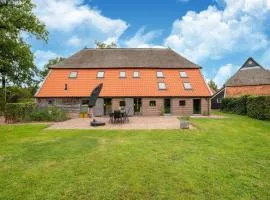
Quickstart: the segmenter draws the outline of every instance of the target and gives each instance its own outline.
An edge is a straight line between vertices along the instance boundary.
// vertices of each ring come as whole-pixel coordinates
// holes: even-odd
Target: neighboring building
[[[221,104],[223,97],[224,99],[225,92],[225,88],[223,88],[221,89],[214,94],[211,98],[211,109],[219,109],[221,108]]]
[[[240,69],[229,79],[225,85],[225,97],[232,97],[244,95],[270,95],[270,71],[266,69],[265,69],[252,58],[248,58],[248,59]]]
[[[170,49],[132,48],[113,48],[109,49],[84,49],[61,62],[51,67],[48,75],[36,95],[38,103],[42,106],[50,104],[56,105],[67,109],[74,112],[79,112],[84,106],[88,104],[88,98],[93,89],[100,83],[103,83],[103,87],[94,109],[94,114],[97,116],[105,115],[123,106],[128,110],[130,115],[138,114],[147,115],[158,115],[165,113],[176,115],[209,114],[211,92],[202,75],[201,68]]]

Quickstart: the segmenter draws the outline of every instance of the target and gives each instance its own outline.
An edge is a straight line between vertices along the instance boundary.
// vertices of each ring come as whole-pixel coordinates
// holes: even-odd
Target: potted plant
[[[189,129],[189,123],[190,125],[189,121],[189,118],[191,117],[187,116],[183,116],[181,117],[180,118],[180,128],[183,129]]]

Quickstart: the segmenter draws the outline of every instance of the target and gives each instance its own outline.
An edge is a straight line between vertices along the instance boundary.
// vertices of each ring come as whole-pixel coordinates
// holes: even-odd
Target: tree
[[[50,59],[46,65],[44,65],[44,69],[40,71],[40,76],[43,81],[44,79],[47,75],[49,71],[49,69],[51,66],[56,64],[66,59],[62,57],[56,57],[58,58]]]
[[[6,85],[9,82],[16,85],[32,85],[35,81],[34,77],[38,76],[38,70],[34,63],[34,57],[32,52],[30,48],[31,46],[24,41],[23,36],[24,35],[28,34],[35,37],[37,39],[41,39],[47,41],[48,37],[48,33],[45,28],[45,25],[34,15],[33,10],[35,6],[31,0],[1,0],[0,3],[0,70],[1,84],[4,92],[5,91]],[[4,99],[6,98],[4,94]]]
[[[102,48],[100,49],[109,48],[117,48],[117,47],[116,43],[112,42],[108,44],[107,44],[104,42],[99,41],[95,41],[96,48]]]
[[[210,80],[208,83],[209,87],[215,91],[219,90],[218,89],[217,85],[216,84],[213,80]]]

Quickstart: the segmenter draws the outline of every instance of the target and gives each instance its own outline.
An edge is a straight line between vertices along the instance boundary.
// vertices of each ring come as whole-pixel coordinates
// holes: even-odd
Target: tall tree
[[[32,84],[37,74],[38,70],[34,63],[34,57],[32,52],[30,48],[31,46],[24,41],[23,36],[27,34],[32,35],[36,37],[36,39],[41,39],[47,41],[48,37],[48,33],[45,28],[45,25],[34,15],[33,10],[35,7],[31,0],[1,0],[0,3],[0,70],[1,84],[4,92],[7,82],[19,85],[27,84],[28,85]]]
[[[43,81],[44,79],[47,75],[49,71],[49,69],[51,66],[56,64],[64,60],[66,58],[60,57],[56,57],[58,58],[50,59],[46,65],[44,65],[44,69],[40,71],[40,76]]]
[[[117,48],[117,47],[116,43],[112,42],[108,44],[107,44],[104,42],[99,41],[95,41],[96,48],[102,48],[100,49],[107,48]]]
[[[208,83],[209,87],[215,91],[219,90],[218,89],[217,85],[216,84],[213,80],[210,80]]]

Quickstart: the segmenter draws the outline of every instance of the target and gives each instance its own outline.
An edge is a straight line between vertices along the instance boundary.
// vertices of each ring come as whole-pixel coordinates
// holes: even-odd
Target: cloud
[[[124,45],[131,48],[146,48],[153,47],[151,48],[164,47],[162,46],[156,45],[152,43],[153,40],[161,35],[161,30],[156,30],[147,32],[145,31],[145,27],[142,27],[136,32],[134,36],[130,38],[125,41],[124,40]]]
[[[270,0],[224,0],[225,6],[223,10],[219,9],[215,6],[210,6],[205,10],[198,13],[191,11],[187,12],[181,19],[174,21],[171,33],[165,40],[165,45],[170,47],[196,62],[203,61],[207,59],[219,59],[227,54],[245,51],[253,53],[258,50],[266,48],[269,43],[267,36],[265,33],[265,24],[269,16],[270,6]]]
[[[221,66],[218,70],[214,78],[213,77],[213,81],[217,84],[218,88],[221,88],[225,83],[239,68],[239,66],[236,66],[232,64],[228,64]]]
[[[79,44],[82,46],[93,45],[95,40],[101,40],[103,41],[109,39],[117,42],[118,38],[125,32],[129,25],[124,21],[120,19],[113,19],[103,16],[100,11],[91,7],[82,0],[33,0],[37,6],[35,12],[41,21],[45,23],[50,33],[50,37],[59,37],[63,42],[69,40],[68,45],[79,46]],[[81,42],[77,39],[80,38]],[[76,39],[74,35],[76,35]]]
[[[69,44],[67,45],[76,46],[74,47],[81,46],[82,43],[81,38],[80,40],[77,36],[72,36],[68,41],[67,43]]]
[[[57,57],[64,57],[62,56],[57,54],[51,51],[47,51],[37,50],[37,52],[36,50],[34,54],[35,60],[35,62],[37,66],[39,69],[43,69],[44,65],[47,64],[49,60]]]
[[[259,60],[263,61],[261,62],[263,67],[264,67],[270,70],[270,48],[269,48],[267,49],[266,49],[262,56],[263,57]]]

